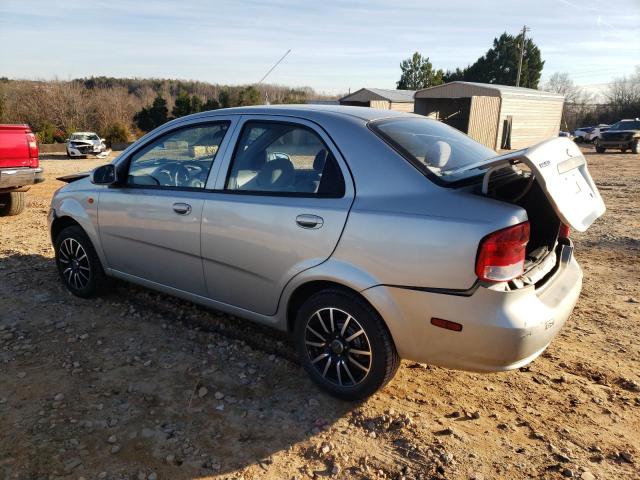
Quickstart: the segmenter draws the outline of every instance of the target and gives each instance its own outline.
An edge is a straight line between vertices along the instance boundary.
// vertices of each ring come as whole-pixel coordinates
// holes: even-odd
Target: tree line
[[[543,90],[559,93],[565,96],[562,128],[568,131],[572,131],[578,127],[602,124],[612,124],[624,118],[635,118],[640,117],[640,65],[637,65],[633,74],[614,78],[611,82],[607,84],[599,97],[581,87],[575,83],[567,72],[556,72],[542,86]]]
[[[310,88],[291,88],[277,85],[243,86],[218,85],[204,82],[163,79],[135,79],[104,77],[92,77],[67,81],[58,80],[46,81],[14,80],[0,77],[0,123],[26,123],[36,132],[40,143],[64,142],[73,131],[93,131],[106,138],[108,143],[130,141],[171,119],[198,112],[236,106],[262,104],[267,100],[271,103],[303,103],[310,98],[323,98]]]

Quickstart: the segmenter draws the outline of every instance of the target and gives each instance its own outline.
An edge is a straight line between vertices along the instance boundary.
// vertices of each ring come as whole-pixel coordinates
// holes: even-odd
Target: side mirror
[[[106,139],[104,138],[99,139],[102,141],[100,142],[106,142]]]
[[[90,180],[93,184],[100,185],[112,185],[118,182],[117,175],[116,164],[107,164],[96,168],[92,171],[90,176]]]

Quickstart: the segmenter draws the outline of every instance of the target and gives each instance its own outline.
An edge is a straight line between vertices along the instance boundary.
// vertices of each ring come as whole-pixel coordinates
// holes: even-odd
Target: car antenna
[[[284,59],[291,51],[291,49],[288,49],[285,53],[266,73],[260,80],[256,85],[256,86],[260,86],[260,85],[267,77]],[[265,105],[269,105],[270,103],[268,98],[268,94],[269,93],[265,92]]]

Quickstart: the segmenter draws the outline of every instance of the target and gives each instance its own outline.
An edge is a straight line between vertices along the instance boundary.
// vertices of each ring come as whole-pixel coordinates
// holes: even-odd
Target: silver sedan
[[[290,332],[302,364],[315,382],[335,396],[354,400],[371,394],[392,379],[402,358],[457,369],[492,372],[517,368],[535,359],[544,350],[572,312],[581,290],[582,273],[574,258],[570,229],[584,231],[606,210],[579,148],[565,138],[556,138],[527,149],[500,156],[447,125],[415,115],[357,107],[275,106],[217,110],[180,118],[154,130],[129,147],[117,159],[88,173],[63,178],[69,183],[57,191],[52,200],[49,220],[59,273],[68,290],[81,297],[93,297],[106,286],[111,276]]]

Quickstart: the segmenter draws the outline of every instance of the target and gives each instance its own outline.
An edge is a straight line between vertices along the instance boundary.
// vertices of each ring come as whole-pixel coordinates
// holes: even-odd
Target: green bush
[[[54,143],[54,136],[57,130],[55,126],[49,122],[45,121],[42,125],[40,130],[36,131],[36,135],[39,143],[45,144],[49,144]]]
[[[128,142],[130,135],[129,130],[123,123],[117,122],[108,127],[106,131],[104,136],[108,145],[111,146],[115,143],[121,143]]]

